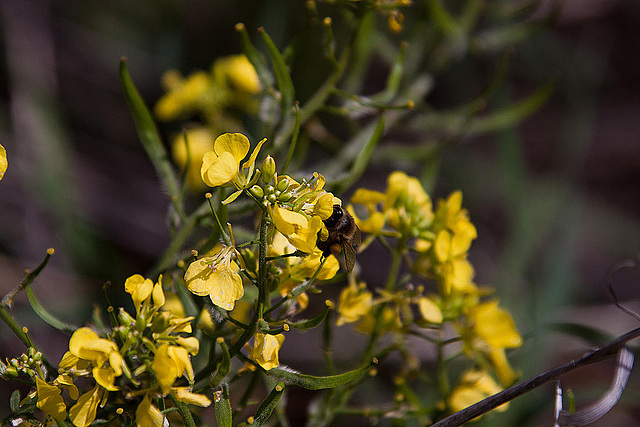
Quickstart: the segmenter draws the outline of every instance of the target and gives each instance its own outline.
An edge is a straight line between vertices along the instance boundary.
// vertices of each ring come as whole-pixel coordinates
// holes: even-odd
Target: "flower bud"
[[[275,160],[269,154],[264,160],[262,164],[262,178],[263,182],[268,183],[272,180],[275,174],[276,168]]]
[[[246,265],[246,269],[251,272],[255,272],[257,269],[257,263],[255,255],[249,248],[242,248],[240,251],[242,258],[244,261]]]
[[[277,190],[283,192],[288,188],[289,184],[288,180],[286,178],[282,177],[281,176],[278,180],[277,185]]]
[[[264,193],[263,188],[257,185],[253,185],[250,189],[250,191],[256,198],[261,199],[264,195]]]
[[[278,200],[282,202],[287,202],[292,198],[292,194],[289,192],[284,192],[286,193],[282,193],[278,196]]]
[[[121,308],[118,314],[118,316],[119,324],[127,327],[135,323],[135,320],[128,312]]]

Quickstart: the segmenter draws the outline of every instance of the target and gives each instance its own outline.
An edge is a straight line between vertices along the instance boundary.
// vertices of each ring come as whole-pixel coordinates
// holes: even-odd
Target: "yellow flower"
[[[149,394],[145,394],[143,399],[138,406],[135,413],[137,426],[140,427],[162,427],[164,424],[165,418],[158,408],[153,405],[149,396]]]
[[[450,257],[457,257],[465,254],[468,250],[472,242],[477,236],[477,231],[474,225],[470,222],[467,211],[461,208],[462,202],[462,193],[459,191],[453,191],[445,201],[440,201],[435,215],[434,226],[438,232],[438,238],[447,240],[446,254],[443,250],[435,255],[443,262]]]
[[[136,308],[136,312],[139,314],[142,304],[151,297],[153,303],[152,307],[159,308],[163,306],[165,302],[164,292],[162,288],[162,275],[159,275],[158,282],[154,284],[150,279],[146,279],[142,276],[136,273],[125,280],[125,291],[130,294]]]
[[[276,203],[272,210],[272,219],[277,230],[285,236],[292,245],[303,252],[310,253],[316,249],[316,245],[318,233],[323,227],[322,219],[318,216],[312,216],[309,220],[305,215],[281,207]]]
[[[188,352],[184,347],[174,346],[167,344],[162,344],[156,350],[153,362],[151,366],[155,374],[159,385],[164,396],[170,391],[171,387],[177,378],[184,375],[192,383],[194,379],[194,374]]]
[[[200,172],[200,168],[204,155],[212,149],[215,139],[213,132],[203,126],[186,130],[186,136],[181,134],[174,139],[172,145],[172,157],[181,170],[188,168],[185,178],[187,182],[188,188],[194,191],[199,191],[205,188]],[[187,148],[187,141],[188,143],[188,151]]]
[[[503,390],[486,371],[471,370],[464,372],[459,383],[452,391],[449,397],[449,406],[452,412],[457,412]],[[508,408],[508,402],[496,408],[497,411],[502,412]]]
[[[74,406],[69,409],[69,417],[75,426],[80,427],[87,427],[95,420],[96,416],[97,407],[101,400],[101,395],[100,388],[97,384],[93,389],[83,394],[78,400]]]
[[[226,310],[233,310],[236,301],[240,299],[244,294],[244,289],[242,285],[242,279],[232,266],[231,259],[235,253],[235,247],[226,247],[213,256],[204,257],[197,260],[190,264],[185,274],[185,281],[189,290],[193,293],[201,296],[208,295],[214,304]]]
[[[506,348],[516,348],[522,346],[522,338],[516,329],[515,324],[509,312],[498,307],[498,301],[491,301],[471,307],[468,311],[467,316],[471,328],[465,340],[465,347],[470,353],[478,352],[487,356],[493,365],[500,381],[505,385],[509,385],[516,379],[517,375],[508,363],[505,352]]]
[[[249,151],[250,143],[247,137],[239,133],[226,133],[221,135],[215,140],[213,150],[208,152],[204,155],[201,170],[201,176],[206,185],[212,187],[216,187],[231,182],[240,190],[250,187],[254,182],[254,177],[255,161],[261,147],[266,140],[264,139],[258,143],[248,160],[244,162],[239,171],[240,162],[245,158]]]
[[[254,346],[250,352],[250,357],[260,365],[264,370],[269,370],[275,367],[279,366],[278,353],[283,343],[285,338],[283,334],[274,335],[257,333],[255,336]]]
[[[475,335],[481,338],[492,347],[499,348],[514,348],[522,346],[522,338],[516,329],[514,321],[509,312],[498,307],[498,301],[495,300],[477,305],[469,310],[468,317],[472,325],[473,331]]]
[[[92,374],[97,383],[105,389],[113,391],[118,389],[113,385],[116,377],[122,375],[122,365],[124,362],[123,358],[118,351],[117,345],[112,341],[98,337],[91,329],[85,327],[76,330],[70,339],[69,344],[69,353],[77,358],[90,362],[92,366]],[[63,366],[62,360],[60,365]]]
[[[7,169],[8,165],[7,156],[5,148],[0,144],[0,180],[2,179]]]
[[[183,114],[197,110],[204,100],[207,92],[212,86],[212,82],[208,74],[202,71],[195,72],[185,79],[176,70],[170,70],[163,76],[163,80],[168,90],[166,94],[162,96],[155,106],[154,111],[159,120],[165,121],[172,120]]]
[[[244,54],[239,55],[232,55],[216,60],[213,67],[213,71],[216,76],[221,75],[234,87],[238,89],[253,95],[257,94],[263,89],[255,69]]]
[[[42,410],[48,415],[58,420],[63,421],[66,417],[66,405],[65,405],[61,395],[61,389],[55,386],[50,385],[40,379],[41,378],[36,377],[37,397],[37,407]]]
[[[355,322],[368,313],[372,304],[372,296],[371,292],[367,291],[364,282],[358,286],[354,283],[352,283],[342,291],[339,298],[338,309],[339,317],[336,324],[340,326],[347,323]]]

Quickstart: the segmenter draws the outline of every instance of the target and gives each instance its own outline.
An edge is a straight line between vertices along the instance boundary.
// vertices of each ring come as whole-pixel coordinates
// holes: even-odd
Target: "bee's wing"
[[[360,245],[361,243],[361,234],[360,230],[356,225],[354,235],[352,241],[352,245],[356,247]]]
[[[356,258],[356,252],[352,245],[347,242],[343,242],[342,246],[344,254],[346,267],[348,272],[352,271],[354,267]]]

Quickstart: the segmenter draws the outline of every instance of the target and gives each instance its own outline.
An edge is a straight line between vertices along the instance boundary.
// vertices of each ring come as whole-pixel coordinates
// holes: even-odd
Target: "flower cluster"
[[[189,124],[183,134],[175,136],[172,143],[172,156],[177,165],[186,172],[185,177],[188,187],[196,192],[204,189],[199,167],[205,153],[211,151],[216,135],[223,129],[243,129],[241,121],[236,119],[237,113],[244,112],[252,114],[257,111],[257,96],[262,90],[262,86],[253,66],[244,55],[233,55],[215,60],[210,72],[198,71],[184,78],[177,70],[169,70],[163,76],[163,82],[166,92],[155,105],[155,116],[162,121],[170,121],[180,118],[198,116],[200,120]]]
[[[118,323],[105,339],[86,326],[75,331],[69,340],[69,349],[63,356],[58,366],[59,376],[49,383],[39,376],[35,378],[37,389],[37,406],[53,419],[62,421],[68,417],[75,426],[88,426],[96,420],[99,404],[114,395],[120,408],[115,414],[106,414],[111,417],[117,416],[136,420],[138,426],[163,426],[165,417],[153,402],[160,401],[170,394],[179,401],[200,406],[209,406],[212,402],[204,395],[193,393],[190,385],[178,386],[174,383],[182,376],[192,385],[195,380],[190,358],[199,351],[199,340],[192,336],[182,337],[180,333],[191,334],[192,317],[182,318],[162,309],[165,303],[165,296],[160,279],[155,283],[139,275],[133,275],[125,281],[125,291],[131,295],[136,312],[135,318],[121,308],[117,317]],[[90,390],[81,395],[74,381],[80,377],[91,379],[94,383]],[[61,393],[67,389],[70,399],[76,401],[68,410]],[[110,396],[108,392],[122,392]]]
[[[462,402],[477,401],[500,388],[491,376],[496,375],[502,385],[510,385],[518,377],[507,361],[506,350],[521,346],[522,340],[509,313],[498,306],[498,300],[483,301],[481,297],[491,292],[474,284],[474,270],[468,259],[468,251],[477,234],[476,228],[470,221],[468,212],[462,208],[462,193],[458,190],[437,203],[435,211],[431,199],[417,179],[398,171],[389,175],[385,193],[362,188],[355,191],[348,208],[362,231],[369,234],[361,248],[365,248],[376,238],[384,240],[395,239],[395,251],[398,260],[403,259],[413,275],[404,287],[389,281],[385,290],[378,290],[379,297],[375,298],[362,282],[358,287],[354,282],[342,291],[338,307],[340,315],[337,325],[359,321],[357,329],[368,334],[397,331],[405,333],[417,327],[446,332],[445,324],[451,324],[458,335],[435,342],[462,343],[464,353],[474,365],[473,369],[460,377],[458,386],[452,391],[447,400],[451,411],[459,410]],[[435,292],[425,293],[429,286],[433,286]]]

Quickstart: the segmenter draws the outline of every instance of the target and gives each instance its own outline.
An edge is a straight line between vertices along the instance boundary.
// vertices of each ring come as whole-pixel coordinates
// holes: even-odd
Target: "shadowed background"
[[[37,266],[49,246],[57,252],[33,287],[45,306],[64,320],[81,324],[88,320],[94,303],[101,303],[100,289],[106,280],[119,287],[129,275],[147,271],[169,242],[167,211],[169,202],[139,142],[116,75],[119,59],[126,55],[132,78],[150,106],[161,96],[160,76],[171,67],[188,74],[196,69],[208,70],[215,58],[242,51],[233,24],[243,21],[252,34],[262,25],[282,49],[301,25],[304,9],[299,1],[113,1],[109,2],[1,0],[0,9],[0,140],[8,152],[9,168],[0,186],[0,287],[3,296],[19,284],[23,268]],[[520,125],[464,139],[443,151],[434,181],[424,182],[435,201],[460,188],[479,236],[469,252],[480,283],[495,287],[502,305],[509,309],[527,340],[514,354],[514,363],[527,377],[584,353],[589,347],[582,341],[546,328],[552,322],[577,322],[617,335],[637,326],[632,319],[613,307],[606,291],[605,274],[617,261],[640,253],[640,79],[640,4],[633,0],[565,0],[555,22],[513,46],[507,79],[491,102],[496,107],[523,98],[551,78],[557,86],[548,102]],[[474,96],[494,70],[496,61],[469,54],[454,60],[446,74],[439,75],[426,101],[444,109]],[[550,425],[553,394],[551,386],[516,400],[510,412],[490,419],[491,425]],[[41,323],[21,295],[14,303],[12,314],[30,330],[54,364],[66,349],[68,337]],[[602,364],[579,371],[565,380],[585,402],[594,401],[609,384],[613,364]],[[620,405],[596,425],[638,425],[639,374],[634,372]],[[313,339],[309,334],[286,342],[280,360],[299,368],[320,349],[295,346]],[[639,309],[638,271],[624,271],[615,277],[620,297]],[[382,189],[390,168],[388,163],[376,157],[359,184]],[[16,357],[23,349],[7,328],[0,326],[0,357]],[[364,86],[373,92],[383,83],[388,69],[373,60]],[[305,97],[304,74],[313,72],[313,51],[294,69],[294,80]],[[358,258],[362,266],[374,265],[379,254],[372,250]],[[391,165],[417,174],[419,169],[409,161],[398,160]],[[181,129],[178,122],[159,127],[165,138]],[[363,270],[363,278],[374,288],[378,271]],[[380,143],[403,139],[403,132],[395,131]],[[549,4],[543,2],[534,16],[543,16]],[[8,401],[8,392],[1,391],[0,408]],[[325,296],[337,295],[335,284]]]

